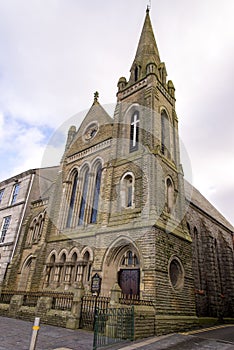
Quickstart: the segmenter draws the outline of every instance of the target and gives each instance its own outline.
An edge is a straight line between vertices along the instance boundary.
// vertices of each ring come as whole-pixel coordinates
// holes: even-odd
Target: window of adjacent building
[[[0,192],[0,204],[2,201],[3,196],[4,192],[4,189],[1,189]]]
[[[133,207],[134,203],[134,180],[132,175],[131,174],[127,174],[122,178],[121,183],[121,187],[122,205],[123,207],[128,208]]]
[[[85,214],[85,210],[87,198],[88,190],[88,184],[89,178],[88,173],[88,169],[86,169],[83,175],[83,186],[82,197],[80,207],[79,216],[78,225],[82,225],[84,221]]]
[[[3,243],[5,240],[5,236],[6,238],[7,231],[9,227],[11,219],[11,216],[8,216],[4,218],[3,221],[1,230],[0,243]]]
[[[70,201],[69,206],[67,219],[66,226],[67,228],[71,226],[72,220],[74,209],[76,197],[77,190],[78,178],[78,174],[77,170],[74,174],[73,178],[72,189]]]
[[[14,186],[11,199],[11,205],[13,205],[16,201],[19,191],[20,185],[19,183],[16,183]]]
[[[99,164],[99,165],[96,172],[95,184],[93,200],[92,210],[91,214],[91,218],[90,222],[92,223],[96,223],[97,220],[98,208],[100,194],[101,182],[101,177],[102,171],[101,164]]]
[[[130,152],[136,151],[138,149],[139,133],[139,113],[140,112],[136,111],[132,114],[130,126]]]

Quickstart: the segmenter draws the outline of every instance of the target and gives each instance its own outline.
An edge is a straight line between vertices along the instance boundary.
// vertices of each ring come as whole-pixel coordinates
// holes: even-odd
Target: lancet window
[[[122,178],[121,183],[121,191],[122,207],[129,208],[134,206],[134,178],[132,174],[130,173],[128,173]]]
[[[167,211],[168,213],[172,213],[174,205],[174,187],[172,182],[170,178],[167,178],[166,183],[166,203]]]
[[[91,218],[90,222],[92,223],[96,223],[97,219],[98,209],[100,193],[101,183],[102,168],[101,164],[99,164],[96,171],[95,183],[94,190],[92,207]]]
[[[134,111],[134,112],[131,117],[130,128],[130,152],[136,151],[138,149],[139,137],[139,121],[140,123],[139,116],[139,111]]]
[[[67,220],[66,225],[67,229],[69,227],[71,227],[73,215],[74,213],[74,209],[76,197],[77,191],[78,177],[78,173],[79,172],[75,171],[73,176],[72,183],[72,188],[70,200],[69,206]]]
[[[88,174],[88,169],[87,167],[83,174],[83,188],[81,201],[79,214],[78,225],[79,225],[83,224],[85,217],[85,209],[87,200],[88,188],[89,177]]]
[[[162,154],[168,157],[170,157],[170,130],[169,119],[164,109],[161,114],[161,150]]]

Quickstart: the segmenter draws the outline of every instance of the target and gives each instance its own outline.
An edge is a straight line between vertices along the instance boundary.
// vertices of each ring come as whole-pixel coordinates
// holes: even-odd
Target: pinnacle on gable
[[[93,104],[99,103],[98,99],[99,97],[99,93],[96,91],[94,94],[94,100]]]

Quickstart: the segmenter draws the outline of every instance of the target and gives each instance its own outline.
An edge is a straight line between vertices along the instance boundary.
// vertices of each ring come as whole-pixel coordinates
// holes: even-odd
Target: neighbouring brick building
[[[98,292],[102,295],[108,295],[117,282],[123,293],[131,296],[136,294],[142,299],[154,300],[156,329],[163,329],[167,325],[168,331],[196,322],[196,316],[233,316],[234,308],[233,241],[233,228],[211,204],[194,188],[184,180],[180,156],[178,121],[175,108],[175,89],[171,80],[167,81],[166,65],[160,60],[148,10],[146,16],[135,58],[131,67],[129,80],[121,76],[118,83],[117,102],[113,118],[100,105],[97,92],[92,106],[78,129],[74,125],[69,129],[66,147],[55,184],[48,203],[41,198],[33,202],[22,228],[22,239],[16,249],[16,254],[6,277],[5,285],[12,289],[66,291],[83,288],[86,293]],[[43,231],[38,235],[34,225],[42,217],[44,221]]]

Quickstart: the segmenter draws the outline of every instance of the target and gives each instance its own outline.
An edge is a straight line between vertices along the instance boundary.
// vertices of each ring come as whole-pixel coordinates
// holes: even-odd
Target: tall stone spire
[[[160,63],[160,58],[152,26],[149,13],[149,7],[146,11],[146,16],[137,49],[136,53],[131,69],[131,76],[130,80],[135,81],[145,76],[146,75],[147,65],[151,63],[155,64],[157,68]]]

